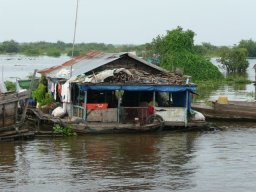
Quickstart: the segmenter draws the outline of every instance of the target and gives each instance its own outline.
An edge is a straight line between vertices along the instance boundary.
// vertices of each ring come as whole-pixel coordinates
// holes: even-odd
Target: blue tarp
[[[106,91],[122,90],[129,91],[147,91],[166,92],[170,92],[172,93],[173,105],[176,107],[186,107],[187,97],[187,91],[193,93],[197,92],[196,91],[196,87],[195,85],[191,86],[187,85],[95,85],[81,84],[83,85],[79,85],[80,90],[83,91],[91,90]],[[191,100],[191,96],[189,93],[188,98],[188,107],[190,110]]]
[[[193,94],[196,90],[196,86],[182,85],[183,86],[175,85],[91,85],[85,84],[83,85],[79,85],[79,87],[81,91],[94,90],[110,90],[108,91],[115,90],[136,91],[150,91],[169,92],[182,92],[186,91],[193,92]]]

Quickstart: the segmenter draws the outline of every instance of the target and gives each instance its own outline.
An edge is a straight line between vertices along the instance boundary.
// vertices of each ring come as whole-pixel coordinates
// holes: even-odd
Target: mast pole
[[[74,53],[74,48],[75,44],[76,32],[77,24],[78,10],[79,0],[77,0],[76,9],[75,24],[74,29],[73,42],[72,51],[72,55],[71,55],[73,59]],[[72,64],[71,66],[70,77],[72,77]]]
[[[4,84],[4,65],[2,63],[2,81]]]

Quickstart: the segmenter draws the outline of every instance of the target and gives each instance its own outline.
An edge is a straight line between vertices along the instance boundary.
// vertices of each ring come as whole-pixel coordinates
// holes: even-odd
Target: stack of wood
[[[109,77],[104,80],[104,82],[111,83],[119,84],[128,83],[135,84],[133,83],[140,84],[164,84],[177,85],[181,85],[185,84],[186,79],[184,77],[174,73],[164,73],[155,75],[141,70],[131,69],[129,69],[132,75],[130,75],[122,71],[118,73],[114,74],[114,76]]]
[[[122,71],[121,71],[117,73],[114,73],[114,76],[109,77],[104,80],[104,82],[113,83],[127,83],[131,81],[133,77],[133,76],[130,75]]]

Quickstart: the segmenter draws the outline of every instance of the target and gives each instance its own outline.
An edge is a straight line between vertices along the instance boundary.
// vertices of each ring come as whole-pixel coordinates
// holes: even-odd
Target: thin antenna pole
[[[74,28],[73,43],[72,50],[72,59],[74,55],[74,50],[75,42],[76,32],[77,22],[78,10],[79,0],[77,0],[76,9],[75,25]],[[72,77],[72,64],[71,66],[70,77]]]
[[[2,82],[4,82],[4,65],[2,63]]]

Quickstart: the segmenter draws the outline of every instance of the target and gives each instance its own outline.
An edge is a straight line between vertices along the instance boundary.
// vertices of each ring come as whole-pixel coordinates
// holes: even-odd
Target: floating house
[[[48,91],[52,93],[56,101],[63,103],[63,111],[68,113],[69,119],[78,125],[81,132],[91,132],[96,127],[100,130],[131,128],[137,127],[136,130],[146,130],[155,126],[174,127],[188,127],[197,126],[199,121],[195,121],[190,113],[191,101],[191,96],[196,92],[196,85],[190,82],[189,77],[176,74],[149,63],[142,59],[130,53],[105,53],[93,51],[83,55],[72,59],[60,65],[38,71],[41,75],[45,75],[48,80]]]

